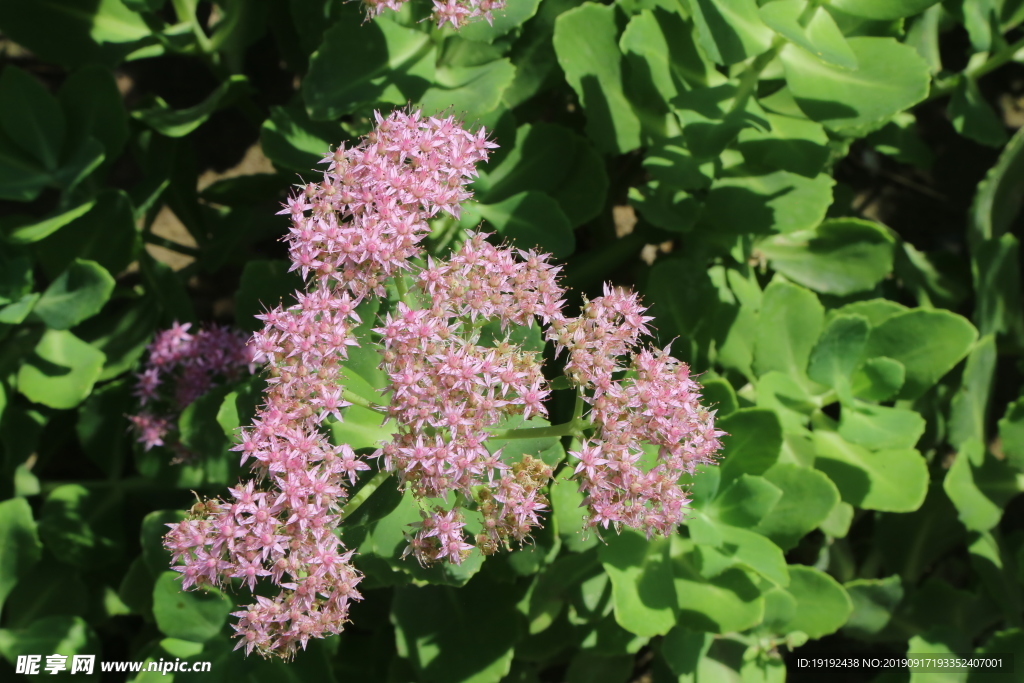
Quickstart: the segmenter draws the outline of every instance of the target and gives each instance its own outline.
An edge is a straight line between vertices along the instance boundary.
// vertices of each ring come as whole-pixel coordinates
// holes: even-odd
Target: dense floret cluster
[[[437,22],[438,29],[443,27],[445,23],[450,23],[453,28],[458,29],[475,20],[482,19],[492,24],[493,18],[492,13],[504,9],[506,0],[433,0],[432,20]],[[368,18],[380,16],[385,10],[398,11],[409,0],[364,0]]]

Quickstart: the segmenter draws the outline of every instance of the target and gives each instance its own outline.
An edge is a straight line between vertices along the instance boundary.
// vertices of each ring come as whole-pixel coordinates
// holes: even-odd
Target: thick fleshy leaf
[[[763,22],[759,15],[755,0],[690,0],[689,4],[697,30],[700,44],[709,58],[717,63],[727,65],[743,61],[766,50],[771,43],[773,33]]]
[[[0,23],[6,35],[45,61],[58,63],[69,69],[74,69],[88,63],[101,63],[113,67],[140,42],[148,38],[153,42],[152,31],[141,16],[127,7],[121,0],[41,0],[28,4],[0,4]]]
[[[53,171],[57,169],[64,145],[66,130],[65,118],[56,99],[36,79],[17,67],[8,66],[0,76],[0,98],[5,104],[0,110],[0,126],[12,142],[48,170]]]
[[[714,633],[726,633],[745,630],[761,622],[765,612],[765,602],[757,583],[758,575],[742,567],[728,566],[730,559],[723,557],[711,548],[709,553],[689,539],[673,536],[671,540],[675,590],[679,608],[679,622],[693,628]],[[715,560],[715,571],[724,565],[729,567],[709,578],[707,574],[712,573],[710,566],[705,566],[709,560]]]
[[[866,360],[854,373],[851,379],[851,385],[854,396],[861,399],[875,401],[882,401],[889,400],[897,394],[905,382],[906,370],[902,363],[893,359],[885,357],[877,357]]]
[[[1008,138],[1004,124],[982,95],[974,79],[965,77],[957,85],[950,100],[948,113],[955,130],[960,134],[984,145],[992,147],[1000,147],[1005,144]]]
[[[127,194],[120,190],[106,190],[99,195],[95,203],[87,212],[71,221],[54,234],[36,244],[37,257],[49,277],[56,277],[77,258],[85,259],[96,262],[110,273],[116,275],[122,273],[136,257],[141,245],[140,237],[136,228],[132,204]]]
[[[796,612],[783,628],[783,632],[800,631],[813,638],[820,638],[836,631],[845,624],[851,613],[853,608],[850,598],[845,589],[829,575],[811,567],[800,565],[791,565],[789,569],[790,573],[790,584],[787,590],[796,600]]]
[[[206,642],[219,633],[233,607],[232,601],[217,589],[181,591],[180,573],[166,570],[160,574],[153,589],[153,614],[160,631],[167,636],[193,642]]]
[[[890,20],[913,16],[922,12],[929,7],[935,4],[940,0],[831,0],[831,6],[849,14],[870,19],[881,20]]]
[[[94,631],[81,616],[50,616],[36,621],[23,628],[11,629],[0,629],[0,653],[13,666],[21,655],[61,655],[67,658],[80,654],[100,654],[100,644]],[[44,657],[40,668],[42,673],[46,662]]]
[[[756,167],[775,168],[811,178],[817,178],[829,157],[828,137],[821,125],[802,117],[787,116],[766,112],[764,116],[770,127],[767,131],[754,127],[747,127],[740,131],[737,138],[736,149],[742,153],[747,164]]]
[[[499,202],[523,191],[539,190],[553,197],[574,227],[592,218],[603,208],[608,181],[603,162],[589,141],[563,126],[541,122],[520,126],[516,133],[515,145],[494,168],[481,174],[474,184],[475,198],[480,202],[488,204]]]
[[[607,538],[607,544],[599,548],[599,556],[612,582],[616,621],[629,632],[644,636],[664,635],[675,625],[678,608],[673,581],[673,568],[669,558],[671,539],[667,538],[647,541],[642,534],[631,530],[624,530],[618,534]]]
[[[391,613],[399,656],[409,661],[421,680],[431,683],[497,683],[508,673],[518,632],[519,618],[511,592],[482,577],[457,590],[449,586],[400,587],[395,590]],[[467,617],[453,620],[443,629],[438,630],[438,615],[453,612]],[[488,605],[487,610],[480,612],[479,605]]]
[[[839,391],[844,385],[848,387],[851,375],[856,369],[869,333],[869,325],[864,317],[853,315],[839,315],[831,318],[809,357],[808,375],[811,380]]]
[[[508,59],[499,59],[481,65],[438,67],[434,80],[435,85],[428,89],[421,97],[419,103],[425,114],[432,115],[449,110],[456,112],[462,120],[473,121],[495,110],[500,103],[502,94],[512,82],[515,74],[515,68]]]
[[[519,27],[535,15],[541,0],[509,0],[506,4],[504,9],[494,12],[492,21],[478,21],[470,23],[459,30],[460,37],[470,40],[490,43]]]
[[[399,25],[384,16],[362,24],[355,21],[340,21],[324,32],[323,41],[310,59],[309,71],[302,84],[302,92],[311,120],[330,120],[352,112],[361,105],[382,102],[397,104],[418,100],[434,78],[435,62],[435,48],[428,33]],[[353,62],[352,55],[358,55],[359,59]]]
[[[756,525],[776,506],[783,494],[782,490],[764,477],[745,474],[738,477],[716,497],[706,511],[710,517],[725,524],[742,528],[749,528]]]
[[[109,563],[117,558],[124,546],[124,537],[122,520],[121,495],[100,490],[90,490],[76,484],[66,484],[55,489],[46,497],[39,522],[39,533],[49,551],[65,563],[81,567],[90,567]]]
[[[781,548],[763,535],[750,530],[729,525],[699,514],[687,521],[691,539],[700,545],[706,565],[715,565],[715,570],[703,572],[706,576],[711,577],[727,567],[738,566],[752,570],[778,586],[786,586],[789,581],[785,558]]]
[[[28,216],[17,216],[9,218],[3,223],[3,240],[11,244],[19,245],[35,243],[46,238],[92,210],[96,206],[96,201],[91,200],[38,222]]]
[[[800,539],[822,523],[829,515],[839,500],[839,492],[831,480],[823,472],[789,463],[778,463],[765,472],[764,478],[782,493],[779,501],[753,529],[769,538],[784,550],[789,550],[796,546]]]
[[[824,318],[824,308],[813,293],[799,286],[776,279],[772,281],[764,291],[764,297],[759,315],[754,360],[754,370],[760,375],[776,369],[800,382],[806,382],[806,370],[812,349],[822,327]]]
[[[289,271],[289,263],[282,260],[250,260],[244,267],[235,301],[236,324],[243,330],[254,331],[262,328],[263,322],[253,317],[282,304],[286,308],[294,302],[294,293],[302,288],[302,279],[296,271]]]
[[[994,335],[987,335],[978,340],[967,359],[960,388],[951,402],[949,417],[949,443],[956,447],[973,438],[983,442],[987,440],[986,427],[989,400],[993,385],[997,361],[997,350]]]
[[[94,261],[75,259],[61,275],[45,290],[33,309],[33,314],[54,330],[66,330],[97,314],[106,303],[114,289],[115,282],[107,270]]]
[[[898,398],[913,399],[921,395],[966,356],[977,337],[977,331],[965,318],[947,311],[918,309],[909,311],[889,318],[871,330],[864,353],[866,358],[887,357],[901,362],[906,370],[906,379]]]
[[[171,553],[164,547],[163,540],[169,529],[167,524],[175,524],[185,519],[187,515],[179,510],[156,510],[146,515],[142,520],[140,531],[140,541],[142,548],[142,558],[155,580],[171,566]]]
[[[904,596],[904,589],[899,576],[891,576],[884,579],[858,579],[844,584],[853,606],[853,610],[848,621],[843,628],[843,633],[862,640],[869,640],[881,633],[892,620],[896,610]]]
[[[250,90],[248,79],[242,75],[233,75],[221,84],[202,101],[194,106],[183,109],[173,109],[158,98],[155,106],[149,108],[133,111],[132,116],[166,136],[171,137],[184,137],[200,126],[217,110],[230,105]]]
[[[858,65],[856,57],[843,36],[841,31],[825,7],[816,7],[805,15],[808,6],[806,0],[777,0],[762,6],[759,10],[761,18],[768,27],[825,62],[846,69],[856,69]]]
[[[943,488],[957,509],[959,520],[971,531],[988,531],[998,524],[1003,515],[1003,509],[1008,501],[1022,489],[1017,474],[1004,460],[995,459],[978,439],[971,439],[962,445],[943,481]]]
[[[723,438],[723,455],[718,470],[721,474],[722,482],[725,483],[744,474],[757,475],[763,474],[777,461],[782,443],[782,427],[774,411],[755,408],[743,408],[718,421],[717,427],[731,435]]]
[[[559,63],[566,75],[566,79],[576,92],[587,116],[587,134],[603,153],[610,154],[622,154],[640,146],[640,122],[623,92],[621,55],[617,41],[616,8],[588,2],[560,15],[556,21],[553,42]]]
[[[557,258],[563,258],[575,251],[575,238],[570,223],[556,201],[544,193],[534,190],[529,190],[512,196],[495,204],[475,204],[466,208],[464,220],[476,224],[476,214],[491,225],[498,234],[508,239],[521,249],[537,248],[541,251],[551,253]]]
[[[116,81],[110,70],[96,65],[90,65],[73,71],[62,85],[58,95],[68,122],[68,138],[74,140],[92,136],[103,145],[107,162],[111,162],[118,157],[129,137],[128,119]]]
[[[857,59],[858,68],[852,71],[826,64],[807,52],[793,45],[785,46],[781,52],[787,83],[800,108],[812,119],[836,131],[855,131],[879,125],[889,117],[920,102],[927,96],[930,77],[928,66],[915,50],[890,38],[858,37],[847,40]]]
[[[36,523],[32,515],[32,511],[27,501],[19,497],[0,502],[0,607],[18,582],[30,573],[42,555],[42,545],[39,539]]]
[[[861,445],[870,449],[897,448],[913,448],[924,432],[926,424],[921,414],[912,410],[875,405],[857,401],[853,401],[843,404],[838,431],[839,435],[848,442]]]
[[[861,508],[894,512],[911,512],[920,506],[926,495],[928,483],[928,470],[925,460],[918,451],[911,449],[888,449],[875,451],[847,442],[837,433],[819,429],[812,433],[817,454],[814,466],[828,475],[836,485],[844,501]]]
[[[1005,415],[999,421],[998,425],[1000,438],[1004,453],[1008,461],[1019,470],[1024,471],[1024,398],[1008,404]]]
[[[895,239],[881,225],[867,221],[848,218],[824,221],[814,229],[798,231],[771,237],[759,243],[758,248],[768,259],[773,269],[795,282],[821,293],[843,296],[872,289],[893,269]]]
[[[30,400],[53,408],[64,409],[75,407],[91,393],[94,384],[101,374],[105,358],[104,354],[69,332],[65,331],[48,330],[39,341],[32,354],[19,369],[17,382],[18,390]]]
[[[745,233],[763,234],[796,232],[809,230],[820,223],[832,201],[832,191],[835,181],[825,173],[811,178],[781,170],[763,174],[730,174],[715,181],[707,196],[701,218],[701,226],[726,235]]]

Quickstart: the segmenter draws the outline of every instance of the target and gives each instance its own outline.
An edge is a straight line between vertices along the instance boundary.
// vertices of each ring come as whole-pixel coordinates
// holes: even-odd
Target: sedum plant
[[[50,0],[0,5],[0,680],[34,681],[26,659],[169,664],[211,663],[211,672],[173,671],[176,682],[297,679],[443,683],[797,681],[822,677],[802,663],[855,654],[854,681],[913,681],[929,678],[921,667],[863,665],[875,658],[1023,655],[1024,422],[1020,199],[1024,183],[1019,87],[1024,6],[1020,0],[543,0],[348,3],[325,0]],[[1017,674],[961,669],[939,675],[968,682]],[[100,672],[142,682],[153,674]]]

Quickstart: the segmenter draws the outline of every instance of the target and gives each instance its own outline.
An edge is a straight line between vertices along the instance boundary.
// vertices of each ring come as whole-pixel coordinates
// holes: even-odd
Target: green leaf
[[[88,458],[110,477],[119,476],[124,463],[128,458],[131,437],[125,427],[125,415],[129,414],[136,408],[137,400],[132,394],[134,377],[131,382],[124,380],[106,384],[91,393],[87,399],[79,409],[76,425],[76,432],[82,448]]]
[[[86,259],[97,263],[112,274],[120,274],[134,261],[141,246],[138,232],[135,225],[134,210],[127,194],[120,190],[105,190],[99,194],[95,203],[87,212],[68,223],[56,233],[38,242],[36,246],[37,258],[50,277],[56,277],[77,258]]]
[[[432,683],[496,683],[508,673],[512,661],[514,644],[518,638],[518,616],[512,592],[481,577],[457,590],[448,586],[401,587],[396,589],[392,604],[391,617],[394,625],[398,655],[410,661],[421,681]],[[450,614],[456,617],[443,629],[437,629],[439,614]],[[480,611],[480,605],[488,605],[486,610]]]
[[[1021,490],[1021,486],[1014,471],[1007,463],[992,456],[980,441],[972,439],[962,445],[943,481],[943,488],[957,509],[959,520],[971,531],[988,531],[998,524],[1003,515],[1003,509],[1008,501]]]
[[[759,314],[754,356],[754,368],[759,376],[776,369],[800,382],[806,382],[806,370],[812,349],[822,327],[824,318],[824,308],[813,293],[801,287],[775,278],[765,290],[761,309]]]
[[[838,315],[857,315],[865,318],[872,327],[876,327],[896,315],[910,310],[906,306],[887,299],[872,299],[864,301],[857,301],[828,312],[829,316]]]
[[[765,602],[757,585],[758,576],[741,567],[729,566],[709,577],[705,576],[710,570],[704,563],[717,551],[696,545],[690,540],[675,536],[671,540],[675,592],[680,610],[678,621],[690,628],[717,633],[726,633],[745,630],[759,623],[764,618]]]
[[[302,95],[312,120],[335,119],[367,104],[380,103],[402,104],[420,99],[434,77],[435,48],[428,34],[419,30],[403,27],[383,16],[361,24],[355,21],[340,21],[324,32],[323,41],[310,58],[309,70],[302,84]],[[353,61],[353,55],[358,55],[358,60]]]
[[[463,120],[472,121],[495,110],[500,103],[502,94],[514,80],[515,68],[508,59],[498,59],[485,64],[470,66],[441,66],[437,68],[433,86],[424,92],[418,103],[426,115],[433,115],[450,109],[457,113]]]
[[[640,146],[640,124],[623,91],[621,55],[617,41],[616,8],[587,2],[560,15],[555,22],[553,42],[557,57],[569,83],[579,97],[587,118],[586,130],[589,137],[604,154],[622,154]]]
[[[861,508],[894,512],[909,512],[917,509],[922,503],[926,495],[928,483],[928,470],[924,459],[919,452],[913,449],[889,449],[873,451],[846,441],[837,433],[819,429],[814,431],[813,437],[817,455],[814,467],[826,473],[836,485],[844,501]]]
[[[126,298],[121,298],[111,301],[100,314],[75,328],[76,335],[107,356],[98,381],[105,381],[126,372],[140,359],[153,335],[159,319],[159,309],[153,305],[153,299],[147,297],[134,300]]]
[[[760,7],[759,12],[764,23],[780,35],[814,55],[824,62],[845,69],[856,69],[858,65],[857,59],[834,20],[824,7],[815,7],[805,15],[808,5],[804,0],[777,0]]]
[[[912,410],[874,405],[857,401],[853,401],[843,404],[838,433],[846,441],[872,449],[893,448],[913,448],[923,434],[926,426],[924,418],[918,413]]]
[[[133,117],[168,137],[184,137],[204,123],[215,111],[230,105],[250,91],[248,80],[244,75],[231,75],[202,101],[194,106],[178,110],[172,109],[162,100],[158,98],[155,106],[131,112]]]
[[[552,517],[564,546],[574,553],[581,553],[597,545],[599,541],[595,534],[582,532],[587,514],[583,493],[579,491],[579,485],[572,479],[573,467],[564,466],[557,473],[551,485],[549,494],[552,510]],[[578,447],[578,442],[574,442],[573,448]]]
[[[784,555],[780,547],[762,535],[750,530],[729,525],[700,516],[689,520],[690,539],[701,545],[706,564],[701,573],[711,578],[727,567],[736,566],[751,569],[778,586],[785,587],[789,582],[787,567]],[[712,563],[716,565],[714,570],[709,570],[707,566]],[[717,556],[709,549],[714,548]]]
[[[832,191],[835,181],[825,173],[811,178],[781,170],[763,174],[725,176],[715,181],[707,196],[701,218],[701,226],[725,235],[787,233],[809,230],[821,222],[832,200]]]
[[[18,245],[34,243],[44,239],[92,210],[97,202],[89,201],[61,213],[38,222],[29,217],[19,216],[7,219],[4,226],[3,239],[8,243]]]
[[[854,132],[877,126],[893,115],[918,103],[927,96],[930,79],[928,66],[914,49],[889,38],[857,37],[847,40],[858,62],[858,69],[851,71],[826,64],[794,45],[788,45],[781,50],[780,57],[785,69],[786,81],[801,110],[810,118],[833,130]]]
[[[748,165],[779,169],[810,178],[817,178],[829,157],[828,137],[821,125],[802,117],[787,116],[766,112],[764,118],[770,126],[766,131],[755,127],[746,127],[740,131],[737,138],[736,149],[741,152]]]
[[[82,579],[79,572],[56,560],[52,555],[44,552],[41,561],[15,585],[15,589],[4,604],[5,625],[13,630],[25,628],[44,618],[59,616],[88,618],[90,611],[90,602],[95,599],[95,585],[91,589]]]
[[[797,600],[796,612],[781,630],[785,632],[800,631],[812,638],[820,638],[836,631],[845,624],[853,609],[851,600],[845,589],[829,575],[811,567],[800,565],[789,565],[790,583],[787,590]]]
[[[913,16],[922,12],[929,7],[935,4],[940,0],[831,0],[831,6],[844,12],[861,17],[878,20],[890,20]]]
[[[0,6],[0,22],[5,34],[43,60],[58,63],[72,70],[88,63],[100,63],[112,66],[134,49],[138,42],[151,37],[152,32],[140,15],[132,11],[120,0],[41,0],[29,4]]]
[[[389,441],[398,428],[393,420],[384,426],[385,416],[378,412],[369,410],[360,406],[352,406],[345,409],[342,421],[331,421],[330,426],[332,443],[336,445],[347,444],[354,449],[369,448],[377,448],[383,443]]]
[[[773,36],[772,32],[763,22],[759,15],[755,0],[689,0],[689,4],[697,30],[699,43],[710,59],[719,64],[728,65],[743,61],[768,49]]]
[[[815,345],[809,360],[808,375],[811,380],[839,391],[845,386],[848,390],[850,378],[857,366],[869,333],[869,325],[864,317],[853,315],[838,315],[831,319]]]
[[[72,72],[61,86],[58,96],[68,122],[68,139],[79,140],[91,136],[101,142],[104,148],[107,162],[111,162],[118,157],[129,137],[128,119],[116,81],[110,70],[96,65],[89,65]]]
[[[1021,207],[1021,189],[1024,185],[1024,132],[1017,132],[1002,152],[996,165],[991,168],[986,177],[979,185],[970,210],[970,225],[972,237],[984,240],[999,238],[1009,230]]]
[[[468,40],[478,41],[490,43],[504,35],[521,26],[536,14],[541,0],[509,0],[503,9],[493,12],[493,21],[477,21],[462,27],[459,31],[459,36]]]
[[[843,296],[872,289],[893,269],[895,239],[881,225],[867,221],[847,218],[827,220],[812,230],[799,231],[771,237],[759,243],[757,248],[767,257],[773,269],[795,282],[821,293]]]
[[[1008,462],[1019,470],[1024,471],[1024,397],[1009,404],[1004,415],[999,421],[998,425],[1000,438],[1003,450]]]
[[[664,635],[675,625],[678,608],[673,581],[673,569],[669,554],[671,539],[665,538],[648,541],[638,532],[624,529],[619,534],[608,536],[606,545],[599,547],[598,553],[605,570],[612,582],[616,621],[627,631],[642,636]]]
[[[608,182],[603,162],[587,139],[562,126],[540,122],[520,126],[516,133],[515,146],[505,155],[497,166],[481,174],[474,184],[476,199],[481,203],[494,204],[521,192],[531,190],[542,191],[553,197],[574,227],[591,219],[603,209]]]
[[[201,458],[208,467],[215,460],[223,462],[227,457],[230,441],[217,420],[218,413],[225,397],[230,392],[230,387],[220,386],[209,390],[184,408],[180,414],[177,424],[181,442],[188,450]],[[233,463],[236,459],[233,455],[229,458]]]
[[[575,251],[575,238],[570,223],[555,200],[538,191],[530,190],[512,196],[495,204],[477,204],[467,208],[465,220],[475,223],[475,213],[492,226],[499,235],[509,239],[520,249],[538,248],[542,251],[551,253],[557,258],[564,258]]]
[[[107,271],[96,262],[76,258],[60,276],[50,284],[34,307],[33,314],[54,330],[66,330],[99,313],[110,297],[116,283]]]
[[[958,83],[952,95],[948,109],[948,115],[958,133],[981,144],[992,147],[1002,147],[1008,139],[1004,124],[982,95],[974,78],[963,77]]]
[[[43,189],[53,182],[53,174],[45,169],[42,165],[17,148],[3,132],[0,126],[0,199],[25,202],[34,201]]]
[[[206,642],[219,633],[233,607],[233,602],[217,589],[209,589],[205,591],[181,591],[180,573],[169,571],[160,573],[153,590],[153,613],[157,625],[162,633],[169,637],[195,642]]]
[[[264,152],[276,166],[302,173],[310,173],[333,145],[335,146],[347,136],[338,123],[330,122],[312,121],[297,101],[286,107],[271,107],[269,118],[263,122],[260,133],[260,144]]]
[[[161,576],[171,565],[171,553],[163,546],[163,539],[169,531],[168,524],[175,524],[185,519],[187,514],[179,510],[156,510],[149,513],[142,519],[140,531],[140,541],[142,548],[142,558],[154,579]]]
[[[46,498],[39,521],[39,533],[48,550],[63,562],[80,567],[89,567],[107,564],[118,558],[124,547],[121,495],[100,490],[91,490],[77,484],[66,484],[54,489]]]
[[[289,262],[282,260],[250,260],[245,264],[235,299],[235,311],[236,325],[241,329],[247,331],[255,331],[262,328],[263,323],[254,316],[282,304],[286,308],[294,302],[294,293],[302,289],[303,285],[300,275],[294,271],[289,272]]]
[[[956,510],[937,481],[930,485],[925,501],[917,511],[911,513],[887,516],[886,523],[875,527],[874,544],[882,551],[886,567],[891,571],[899,573],[904,580],[913,583],[939,559],[964,542],[964,528],[957,520]]]
[[[881,633],[892,622],[896,610],[904,596],[904,589],[899,576],[891,576],[883,579],[858,579],[844,584],[852,603],[853,610],[843,629],[845,635],[862,640],[870,640]]]
[[[69,658],[77,654],[99,654],[100,644],[93,630],[82,617],[60,616],[51,616],[36,621],[24,628],[14,629],[0,629],[0,653],[14,666],[19,656],[26,655],[62,655]],[[45,658],[41,668],[45,665]]]
[[[731,482],[714,500],[706,511],[711,518],[724,524],[742,528],[749,528],[758,524],[776,505],[783,494],[782,490],[764,477],[742,474]]]
[[[18,390],[30,400],[58,409],[73,408],[89,395],[95,382],[100,375],[105,359],[104,354],[67,331],[47,330],[36,346],[33,353],[20,368],[17,379]]]
[[[872,358],[884,356],[901,362],[906,370],[906,380],[897,397],[905,399],[914,399],[921,395],[966,356],[977,337],[977,331],[965,318],[947,311],[918,309],[909,311],[889,318],[871,330],[865,350],[865,357]]]
[[[887,401],[897,394],[905,382],[906,370],[902,363],[893,359],[884,357],[867,359],[854,373],[851,380],[851,385],[854,396],[865,400],[876,401]]]
[[[712,643],[713,636],[708,633],[688,629],[678,624],[661,641],[659,651],[674,675],[681,677],[692,675],[697,672],[698,664],[705,656]],[[690,683],[691,679],[681,679],[681,683]]]
[[[0,304],[8,304],[20,300],[31,292],[33,285],[33,262],[30,256],[22,250],[15,247],[11,247],[0,250]]]
[[[977,439],[983,442],[987,441],[986,426],[988,405],[993,383],[997,360],[997,352],[995,340],[992,335],[986,335],[977,342],[968,357],[960,387],[951,402],[948,428],[949,432],[948,440],[953,447],[958,447],[969,439]]]
[[[780,500],[752,530],[766,536],[782,549],[787,551],[795,547],[801,538],[824,522],[839,501],[839,492],[831,480],[822,472],[790,463],[778,463],[765,472],[764,478],[781,492]]]
[[[0,608],[18,581],[29,575],[42,556],[42,547],[31,508],[25,499],[20,497],[0,502]]]
[[[14,143],[49,171],[57,170],[64,144],[66,129],[65,119],[55,98],[34,78],[17,67],[7,66],[0,77],[0,100],[6,104],[0,109],[0,126]]]
[[[724,484],[744,474],[757,475],[763,474],[777,461],[782,443],[782,427],[774,411],[755,408],[743,408],[718,421],[717,427],[730,435],[722,438],[723,448],[723,456],[719,470]]]

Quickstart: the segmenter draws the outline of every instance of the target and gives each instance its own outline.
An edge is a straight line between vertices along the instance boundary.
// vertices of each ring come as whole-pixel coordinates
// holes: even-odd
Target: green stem
[[[395,284],[398,291],[401,302],[411,307],[408,297],[408,289],[405,282],[403,273],[400,272],[395,275]]]
[[[368,400],[347,389],[343,389],[343,399],[350,403],[367,409],[376,411],[385,406]]]
[[[583,421],[577,416],[570,421],[562,424],[543,427],[500,430],[490,431],[489,437],[493,439],[525,439],[570,436],[581,437],[584,426]]]
[[[1013,59],[1017,52],[1024,50],[1024,37],[1007,46],[988,57],[985,61],[974,67],[970,67],[960,74],[945,80],[938,84],[934,84],[928,98],[930,100],[950,95],[965,78],[974,81],[1002,66]]]
[[[180,244],[147,231],[143,233],[143,241],[152,244],[166,248],[172,251],[193,257],[199,257],[199,250],[195,248]]]
[[[787,41],[778,35],[768,50],[754,58],[750,65],[740,76],[740,83],[738,87],[729,113],[740,112],[744,111],[748,100],[754,94],[761,74],[767,66],[778,54]]]
[[[353,513],[391,476],[391,473],[385,470],[380,470],[374,475],[372,479],[368,482],[353,495],[342,509],[340,515],[341,520],[347,519]]]

